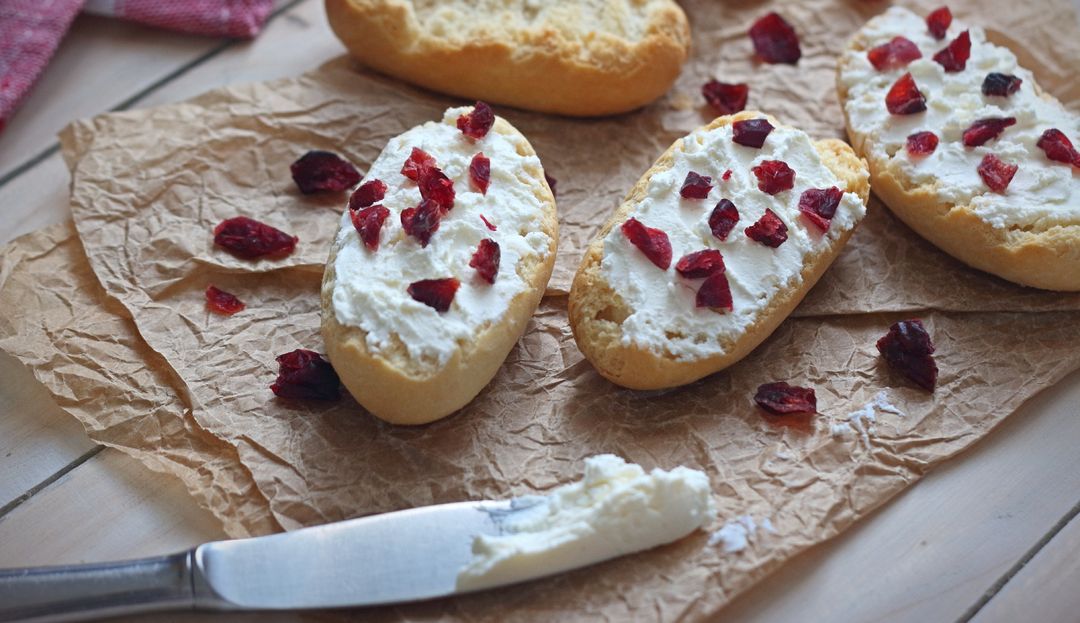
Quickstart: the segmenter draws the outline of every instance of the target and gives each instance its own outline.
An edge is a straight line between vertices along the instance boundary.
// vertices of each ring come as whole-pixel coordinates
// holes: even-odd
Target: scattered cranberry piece
[[[417,281],[409,285],[407,289],[408,294],[415,300],[431,307],[440,313],[448,310],[460,285],[459,281],[455,278],[442,278]]]
[[[929,31],[936,39],[940,40],[944,38],[952,20],[952,13],[946,5],[933,11],[927,16],[926,21]]]
[[[475,268],[480,277],[490,284],[494,283],[498,270],[501,255],[498,243],[491,239],[485,239],[480,242],[477,249],[470,260],[469,266]]]
[[[402,175],[414,181],[418,181],[422,171],[427,169],[436,165],[435,159],[422,149],[413,147],[409,157],[404,164],[401,170]]]
[[[716,272],[706,277],[696,293],[695,302],[696,307],[707,307],[713,309],[733,310],[733,302],[727,277],[723,272]]]
[[[977,168],[978,173],[986,185],[994,191],[1003,195],[1005,191],[1018,170],[1018,165],[1006,163],[993,154],[988,153],[984,157]]]
[[[350,209],[350,218],[362,241],[369,250],[373,252],[378,248],[380,232],[384,222],[391,212],[381,204],[355,210]]]
[[[723,173],[722,177],[722,181],[729,181],[733,173],[732,169],[728,169]]]
[[[987,96],[1008,96],[1018,91],[1023,81],[1018,76],[994,72],[990,72],[984,79],[981,89],[983,94]]]
[[[340,192],[352,187],[360,181],[361,176],[354,166],[333,153],[325,151],[311,150],[289,166],[293,178],[298,187],[303,194],[310,194],[318,192]]]
[[[907,115],[925,111],[927,107],[925,98],[918,88],[910,71],[897,80],[886,95],[886,105],[889,112],[895,115]]]
[[[1071,164],[1076,167],[1080,167],[1080,153],[1074,147],[1072,143],[1064,133],[1057,129],[1048,129],[1041,136],[1036,145],[1043,150],[1049,160]]]
[[[488,229],[492,231],[496,231],[497,227],[488,220],[485,216],[481,214],[480,217],[483,222]]]
[[[908,136],[906,142],[906,148],[909,154],[913,156],[927,156],[933,153],[938,145],[939,141],[938,137],[932,132],[928,131],[921,131]]]
[[[736,121],[732,124],[733,128],[733,142],[745,146],[755,148],[761,148],[767,137],[774,128],[766,119],[752,119]]]
[[[544,176],[547,183],[552,193],[553,197],[557,197],[556,187],[557,181],[553,176],[548,175],[545,170]]]
[[[419,241],[422,247],[426,247],[434,233],[438,230],[442,216],[442,212],[438,204],[428,199],[423,199],[417,207],[403,210],[400,215],[402,226],[407,235],[411,235]]]
[[[933,355],[935,348],[922,322],[917,319],[899,321],[893,324],[886,335],[879,339],[876,343],[877,348],[889,366],[903,374],[922,388],[932,392],[936,384],[938,370]]]
[[[708,223],[714,236],[721,241],[725,240],[739,220],[739,214],[735,205],[729,199],[721,199],[714,208],[708,219]]]
[[[718,272],[725,272],[725,266],[721,252],[712,248],[684,255],[676,264],[676,271],[682,276],[689,279],[703,278]]]
[[[764,160],[752,169],[758,180],[758,189],[773,196],[782,191],[789,190],[794,186],[795,173],[785,162],[774,160]]]
[[[912,61],[923,57],[917,45],[905,37],[897,36],[887,43],[882,44],[871,49],[867,55],[869,62],[879,71],[891,70],[906,66]]]
[[[453,183],[438,166],[430,166],[422,169],[417,183],[422,198],[436,203],[444,214],[452,209],[454,204],[455,194]]]
[[[768,63],[782,63],[795,64],[801,56],[798,37],[791,25],[778,14],[773,11],[754,22],[749,32],[757,55],[764,61]]]
[[[730,115],[744,110],[747,102],[749,87],[744,83],[723,83],[713,79],[706,83],[702,88],[703,95],[708,104],[721,115]]]
[[[759,386],[753,400],[758,406],[771,415],[806,414],[816,413],[816,395],[813,388],[808,388],[792,386],[785,382],[774,382]]]
[[[247,306],[234,295],[228,292],[221,290],[211,284],[206,290],[205,294],[207,305],[211,310],[217,313],[230,316],[245,309]]]
[[[489,131],[494,124],[495,118],[493,111],[489,105],[481,101],[477,101],[471,113],[462,114],[457,121],[457,127],[467,136],[475,140],[482,139]]]
[[[962,136],[964,145],[970,147],[980,146],[993,139],[996,139],[1006,128],[1015,124],[1017,120],[1013,117],[1005,118],[986,118],[977,120],[968,128],[963,132]]]
[[[490,159],[485,156],[481,151],[475,155],[470,163],[469,169],[470,181],[474,188],[475,188],[485,195],[490,183]]]
[[[387,188],[386,184],[377,178],[360,185],[352,194],[348,203],[349,210],[356,210],[373,205],[384,199]]]
[[[279,372],[275,381],[270,387],[274,394],[280,397],[295,399],[336,400],[340,398],[340,380],[334,368],[316,352],[304,349],[297,350],[278,356]]]
[[[969,33],[966,29],[955,39],[933,56],[933,60],[939,63],[944,68],[946,72],[952,73],[963,71],[970,56],[971,43]]]
[[[680,194],[683,198],[690,199],[703,199],[707,197],[712,188],[712,178],[708,176],[703,176],[695,172],[689,171],[680,190]]]
[[[289,235],[275,228],[250,218],[241,216],[227,219],[214,228],[214,243],[226,249],[235,256],[246,259],[253,259],[265,256],[284,256],[292,253],[298,241],[298,237]]]
[[[767,208],[761,218],[755,223],[744,230],[747,236],[756,241],[769,247],[777,248],[787,240],[787,226],[774,212]]]
[[[799,201],[799,212],[823,232],[827,232],[844,193],[837,186],[824,189],[809,189],[803,192]]]
[[[666,233],[658,229],[647,227],[635,218],[633,216],[621,225],[621,230],[625,237],[659,268],[666,270],[670,267],[672,256],[672,248]]]

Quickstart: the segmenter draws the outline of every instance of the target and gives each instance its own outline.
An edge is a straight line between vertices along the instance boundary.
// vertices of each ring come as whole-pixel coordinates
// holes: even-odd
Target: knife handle
[[[32,621],[38,623],[58,621],[73,621],[143,612],[194,608],[195,595],[192,551],[178,554],[130,561],[82,565],[0,570],[0,621]]]

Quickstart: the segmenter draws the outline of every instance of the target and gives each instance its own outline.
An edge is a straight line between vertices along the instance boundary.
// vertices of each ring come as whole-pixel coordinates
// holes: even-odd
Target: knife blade
[[[455,595],[457,574],[470,560],[473,540],[478,535],[499,535],[501,519],[512,511],[511,501],[480,501],[429,506],[322,525],[274,535],[208,543],[176,555],[118,563],[25,569],[0,570],[0,621],[66,621],[158,610],[282,610],[371,606]]]

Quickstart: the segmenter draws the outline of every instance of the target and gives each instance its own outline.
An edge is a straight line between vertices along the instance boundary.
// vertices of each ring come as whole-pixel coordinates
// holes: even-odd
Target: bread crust
[[[425,424],[449,415],[469,403],[493,378],[509,353],[524,332],[530,319],[541,300],[553,269],[558,239],[558,222],[554,197],[540,169],[535,177],[534,192],[544,205],[540,228],[550,239],[548,251],[540,261],[519,263],[516,270],[528,287],[511,300],[501,322],[490,324],[480,330],[474,340],[461,344],[445,365],[433,370],[402,359],[400,352],[391,357],[371,352],[366,345],[367,333],[360,328],[339,323],[334,312],[332,298],[335,281],[335,261],[340,248],[336,241],[330,251],[321,288],[322,318],[321,326],[327,354],[342,382],[358,402],[375,416],[393,424],[414,425]],[[526,149],[522,155],[536,156],[533,146],[508,122],[498,116],[491,132],[521,137]]]
[[[538,28],[509,30],[492,25],[482,36],[460,44],[423,30],[410,0],[325,0],[330,26],[352,55],[362,63],[381,72],[444,93],[537,111],[576,116],[598,116],[629,111],[655,100],[670,88],[689,54],[690,32],[685,13],[672,0],[652,0],[649,5],[662,5],[651,12],[642,37],[635,42],[602,30],[587,38],[587,44],[567,38],[559,30]]]
[[[832,246],[808,257],[803,269],[801,287],[779,291],[758,318],[738,339],[725,346],[725,353],[693,360],[677,360],[669,355],[622,343],[621,321],[634,312],[602,276],[600,269],[603,252],[603,240],[613,228],[627,219],[635,205],[645,197],[651,176],[671,168],[675,153],[684,139],[678,139],[639,180],[610,219],[605,223],[588,247],[572,284],[569,301],[569,318],[574,337],[579,348],[602,376],[623,387],[645,390],[668,388],[690,383],[732,365],[747,355],[771,334],[799,303],[839,254],[857,226],[841,235]],[[825,139],[813,143],[824,163],[843,182],[845,191],[857,194],[865,204],[870,188],[866,176],[866,165],[847,144],[835,139]],[[760,118],[767,115],[753,111],[745,111],[734,115],[717,118],[704,128],[710,130],[744,119]],[[780,125],[775,119],[768,117],[775,127]]]
[[[965,264],[1022,285],[1056,291],[1080,291],[1080,224],[1058,225],[1043,229],[997,228],[978,216],[972,206],[952,204],[939,200],[937,193],[938,183],[916,185],[896,167],[891,167],[888,160],[875,157],[868,147],[870,137],[854,131],[847,114],[846,104],[848,94],[841,77],[852,58],[846,54],[839,57],[837,65],[837,89],[849,138],[859,156],[867,161],[874,192],[900,220],[917,233]],[[848,51],[865,52],[869,46],[863,33],[859,32],[849,42]],[[1049,100],[1055,99],[1034,85],[1037,93]]]

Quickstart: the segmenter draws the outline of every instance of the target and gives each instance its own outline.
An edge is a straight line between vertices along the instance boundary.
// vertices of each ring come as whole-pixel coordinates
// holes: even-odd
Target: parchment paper
[[[425,504],[538,492],[579,477],[584,456],[613,451],[648,467],[686,464],[711,475],[722,525],[746,514],[775,528],[758,530],[743,551],[730,552],[704,535],[588,570],[493,593],[369,613],[376,618],[540,619],[699,618],[714,611],[787,558],[838,533],[942,461],[974,442],[1029,397],[1080,365],[1080,296],[1023,289],[964,267],[914,236],[876,203],[849,247],[793,317],[743,363],[683,389],[649,394],[618,389],[599,378],[577,351],[566,323],[564,295],[583,246],[630,186],[671,141],[709,119],[697,90],[708,77],[751,82],[751,104],[822,137],[842,135],[841,118],[833,93],[833,58],[853,29],[885,3],[776,3],[802,35],[804,55],[798,67],[755,65],[744,30],[768,4],[687,3],[694,29],[695,54],[670,96],[640,112],[607,120],[567,120],[513,110],[498,110],[526,134],[559,184],[560,256],[548,297],[492,384],[460,414],[422,428],[395,428],[370,417],[349,399],[330,406],[277,400],[266,389],[276,373],[275,355],[300,347],[322,350],[318,330],[318,282],[344,197],[302,198],[287,175],[289,163],[309,148],[332,149],[366,169],[387,139],[459,102],[353,70],[343,58],[298,78],[217,90],[183,104],[112,114],[74,124],[61,137],[73,177],[72,208],[89,264],[78,254],[79,242],[58,229],[19,240],[0,259],[0,313],[26,317],[0,326],[1,346],[20,357],[97,436],[179,476],[233,534],[263,532]],[[1002,27],[1028,46],[1024,59],[1047,88],[1075,108],[1080,98],[1071,70],[1080,59],[1078,29],[1065,2],[1031,8],[994,1],[973,12],[953,3],[956,16]],[[941,381],[933,396],[917,390],[882,366],[872,345],[892,321],[915,314],[925,320],[938,346]],[[209,232],[217,221],[241,213],[300,235],[300,248],[284,261],[243,262],[212,248]],[[816,387],[821,415],[780,423],[762,416],[749,402],[756,385],[776,379]],[[239,295],[250,307],[231,319],[208,314],[201,293],[209,282]],[[880,393],[906,415],[880,413],[873,431],[844,433],[848,418]],[[61,274],[44,294],[29,295],[41,275]],[[148,417],[164,432],[144,435]]]

